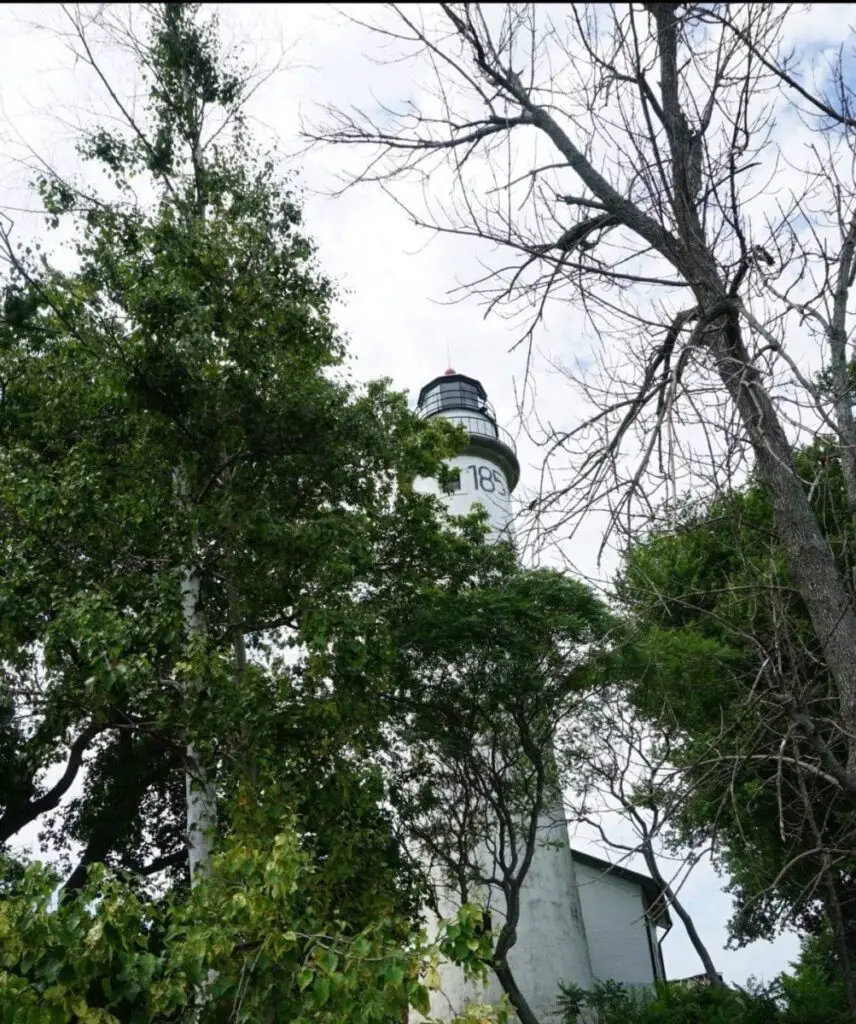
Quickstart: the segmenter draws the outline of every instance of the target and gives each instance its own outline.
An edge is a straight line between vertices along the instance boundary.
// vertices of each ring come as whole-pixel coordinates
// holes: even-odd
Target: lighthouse
[[[451,491],[441,491],[436,481],[420,480],[418,485],[421,490],[438,495],[453,515],[463,515],[472,511],[477,502],[487,511],[491,539],[511,539],[511,493],[518,483],[520,471],[512,437],[498,426],[495,414],[481,382],[450,369],[421,388],[417,406],[417,413],[424,418],[441,417],[465,429],[470,437],[464,453],[450,460],[450,468],[457,474]]]
[[[540,817],[538,843],[520,893],[520,911],[516,942],[507,958],[516,982],[534,1012],[542,1022],[558,1020],[556,1005],[560,982],[575,983],[588,990],[593,985],[592,968],[573,857],[571,853],[562,798],[557,792]],[[521,474],[513,440],[501,427],[480,381],[450,369],[421,388],[416,410],[423,418],[442,417],[467,430],[468,442],[463,452],[449,461],[455,478],[451,489],[441,488],[436,480],[421,479],[415,484],[420,491],[436,495],[453,515],[465,515],[479,505],[487,512],[490,541],[513,540],[511,496]],[[441,990],[432,994],[431,1015],[447,1021],[464,1012],[468,1005],[499,1002],[503,990],[493,974],[485,987],[464,979],[462,971],[449,962],[440,967]],[[494,929],[505,915],[505,896],[500,886],[487,885],[479,897],[489,909]],[[455,890],[437,879],[442,917],[454,917],[458,906]],[[478,855],[489,870],[492,856],[486,845]],[[483,877],[500,873],[486,870]]]

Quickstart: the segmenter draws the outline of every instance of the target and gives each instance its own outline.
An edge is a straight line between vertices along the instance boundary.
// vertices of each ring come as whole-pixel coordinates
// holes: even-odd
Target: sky
[[[513,348],[518,335],[514,325],[497,316],[485,317],[483,308],[471,297],[452,302],[448,296],[458,283],[478,273],[484,255],[473,241],[425,234],[379,188],[367,186],[330,196],[338,172],[353,165],[353,156],[339,149],[304,152],[299,133],[301,118],[316,118],[320,104],[376,103],[378,97],[400,101],[422,86],[418,76],[409,65],[377,65],[377,40],[323,4],[223,5],[224,32],[267,66],[281,57],[283,65],[257,93],[250,110],[260,135],[276,141],[282,164],[304,188],[306,225],[318,244],[321,265],[341,288],[336,317],[350,340],[354,375],[362,380],[386,376],[414,400],[421,386],[449,366],[482,380],[504,426],[518,437],[523,489],[536,485],[541,454],[521,433],[514,406],[524,367],[524,351]],[[0,136],[4,141],[0,163],[0,202],[23,233],[33,225],[24,191],[31,154],[61,164],[72,159],[73,126],[97,98],[96,83],[72,59],[61,38],[36,26],[58,24],[55,4],[0,4]],[[743,983],[750,974],[770,979],[798,954],[796,938],[788,935],[739,950],[723,951],[730,902],[712,868],[701,864],[681,892],[715,960],[730,981]],[[590,357],[581,311],[565,306],[538,331],[535,403],[542,418],[561,423],[574,419],[573,396],[554,364]],[[599,565],[596,556],[603,522],[593,516],[563,547],[563,558],[588,579],[605,582],[615,567],[614,556]],[[804,42],[826,47],[841,39],[847,28],[837,5],[817,5],[810,17],[797,12],[790,31]],[[702,970],[678,925],[664,943],[667,973],[676,978]],[[374,5],[350,5],[351,14],[374,13]]]

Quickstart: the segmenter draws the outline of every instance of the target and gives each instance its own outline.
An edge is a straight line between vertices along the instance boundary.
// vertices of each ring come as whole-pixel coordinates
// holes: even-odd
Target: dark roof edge
[[[501,438],[493,438],[488,435],[471,433],[465,452],[482,452],[489,451],[494,455],[494,459],[499,461],[507,474],[509,491],[513,491],[519,482],[520,474],[520,466],[514,449]]]

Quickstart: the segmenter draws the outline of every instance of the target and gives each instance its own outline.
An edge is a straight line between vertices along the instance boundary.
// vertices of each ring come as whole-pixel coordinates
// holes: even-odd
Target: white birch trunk
[[[216,820],[216,792],[206,770],[201,764],[194,744],[189,743],[187,749],[188,766],[186,772],[186,816],[188,853],[191,884],[195,885],[211,856]],[[205,632],[205,623],[200,607],[200,580],[195,566],[191,565],[184,569],[181,582],[182,616],[188,643]],[[182,470],[176,469],[174,475],[181,502],[186,505],[188,494],[187,481]],[[184,692],[188,695],[194,687],[195,681],[189,681]],[[197,548],[194,537],[193,549]]]

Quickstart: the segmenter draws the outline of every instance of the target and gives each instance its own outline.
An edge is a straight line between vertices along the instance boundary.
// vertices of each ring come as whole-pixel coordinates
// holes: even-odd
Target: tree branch
[[[75,780],[83,761],[84,756],[91,742],[104,729],[99,726],[90,725],[82,731],[69,747],[69,756],[62,776],[53,787],[39,797],[19,807],[9,807],[0,818],[0,843],[4,843],[21,829],[41,815],[56,808]]]

